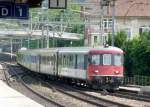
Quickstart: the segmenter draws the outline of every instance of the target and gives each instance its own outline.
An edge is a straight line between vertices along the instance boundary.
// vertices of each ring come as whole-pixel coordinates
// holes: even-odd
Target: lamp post
[[[53,48],[55,44],[54,38],[55,34],[55,33],[54,31],[53,34]]]
[[[47,24],[47,48],[49,48],[49,26]]]
[[[13,39],[11,37],[10,41],[11,47],[11,61],[12,63],[12,58],[13,46]]]

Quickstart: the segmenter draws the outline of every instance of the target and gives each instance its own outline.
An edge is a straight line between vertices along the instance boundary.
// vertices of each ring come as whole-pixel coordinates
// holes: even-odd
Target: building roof
[[[150,0],[117,0],[116,3],[116,7],[115,11],[116,9],[115,16],[125,17],[123,16],[129,16],[133,17],[131,16],[135,17],[133,16],[138,17],[149,17],[150,15],[150,11],[149,13],[150,7]],[[112,16],[112,9],[113,8],[109,7],[107,15],[105,12],[106,16]],[[85,1],[91,3],[96,3],[96,1],[98,5],[100,1],[101,0],[87,0]],[[95,11],[95,9],[92,14],[97,15],[97,14],[99,10]],[[95,7],[93,6],[93,8],[97,8]]]

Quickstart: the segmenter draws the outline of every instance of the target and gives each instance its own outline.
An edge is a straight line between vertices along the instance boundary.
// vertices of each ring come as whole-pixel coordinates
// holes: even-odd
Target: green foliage
[[[123,47],[127,39],[127,36],[125,32],[123,31],[119,31],[121,32],[117,32],[117,33],[114,37],[115,42],[114,43],[115,46],[120,48],[124,48]],[[111,43],[112,35],[109,35],[108,44],[111,45]]]
[[[150,32],[145,32],[138,37],[131,40],[127,40],[126,37],[127,37],[125,33],[126,32],[121,31],[120,33],[119,31],[115,37],[115,46],[119,47],[123,49],[125,53],[125,62],[124,60],[125,64],[124,63],[125,67],[125,74],[129,76],[135,75],[139,75],[150,76],[150,67],[149,69],[150,65]],[[111,37],[110,35],[108,42],[110,45],[111,41]]]

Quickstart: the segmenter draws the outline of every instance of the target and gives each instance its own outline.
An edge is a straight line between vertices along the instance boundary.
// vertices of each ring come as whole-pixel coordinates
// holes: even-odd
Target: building
[[[117,0],[115,6],[115,32],[117,32],[121,30],[123,30],[127,33],[128,39],[131,39],[137,36],[144,31],[150,30],[150,11],[149,13],[150,7],[150,1],[148,0]],[[84,6],[84,8],[85,13],[89,13],[90,14],[85,14],[86,19],[88,23],[85,26],[85,44],[88,44],[93,46],[96,45],[100,45],[104,44],[107,39],[108,35],[108,34],[112,32],[112,8],[111,6],[107,7],[104,7],[104,8],[101,12],[100,0],[86,0],[86,5],[82,6],[82,11]],[[103,10],[103,16],[105,17],[102,17],[102,12]]]

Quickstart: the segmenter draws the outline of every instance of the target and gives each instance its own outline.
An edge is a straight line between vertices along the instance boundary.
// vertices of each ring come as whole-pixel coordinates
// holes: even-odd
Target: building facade
[[[114,22],[115,32],[118,32],[122,30],[126,32],[127,36],[128,39],[132,39],[137,36],[139,36],[142,32],[150,30],[150,11],[149,13],[150,7],[150,1],[148,0],[117,0],[115,4],[115,18]],[[112,6],[104,7],[103,11],[102,9],[101,11],[100,0],[86,0],[86,3],[91,5],[85,5],[82,7],[82,11],[84,6],[84,12],[90,13],[84,16],[88,17],[86,19],[88,23],[85,26],[85,45],[95,46],[98,45],[104,45],[108,37],[108,35],[112,33]]]

